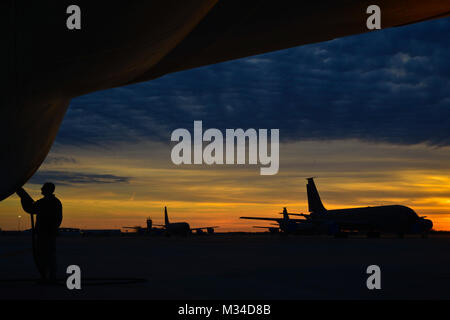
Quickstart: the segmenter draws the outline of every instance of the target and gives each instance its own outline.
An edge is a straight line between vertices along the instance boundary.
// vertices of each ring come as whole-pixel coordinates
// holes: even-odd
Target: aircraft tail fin
[[[167,211],[167,207],[164,208],[165,216],[165,224],[166,226],[169,225],[169,220]]]
[[[309,212],[322,212],[326,211],[325,207],[323,205],[313,179],[314,178],[307,178],[308,183],[307,184],[307,192],[308,202]]]
[[[285,220],[289,220],[289,216],[287,210],[287,209],[285,206],[283,209],[283,219]]]

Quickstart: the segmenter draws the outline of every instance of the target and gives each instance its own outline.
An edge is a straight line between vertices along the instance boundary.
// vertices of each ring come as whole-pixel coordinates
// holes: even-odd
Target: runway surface
[[[57,286],[45,286],[36,284],[34,280],[39,278],[32,259],[30,236],[0,236],[0,299],[238,299],[450,299],[450,237],[434,235],[425,240],[417,237],[369,239],[362,237],[351,237],[347,239],[337,239],[330,237],[262,235],[222,235],[191,236],[187,238],[167,237],[58,237],[58,265],[61,284]],[[82,290],[68,290],[65,285],[66,269],[69,265],[79,265],[82,273]],[[381,267],[381,290],[368,290],[366,286],[366,267],[373,264]]]

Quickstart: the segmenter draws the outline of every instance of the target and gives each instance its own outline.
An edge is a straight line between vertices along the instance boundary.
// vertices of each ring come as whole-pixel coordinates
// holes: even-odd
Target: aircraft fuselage
[[[401,234],[408,233],[422,233],[430,230],[433,225],[430,220],[419,217],[415,211],[408,207],[400,205],[388,205],[386,206],[365,207],[355,208],[328,210],[321,212],[315,212],[311,213],[312,220],[326,222],[340,229],[349,229],[363,231],[392,232]]]
[[[181,222],[177,223],[171,223],[166,225],[166,230],[169,235],[181,235],[185,236],[190,234],[191,232],[191,230],[189,224],[184,222]]]

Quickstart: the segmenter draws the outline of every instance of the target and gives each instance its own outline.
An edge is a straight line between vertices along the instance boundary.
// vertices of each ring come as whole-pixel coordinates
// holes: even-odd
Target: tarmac
[[[281,299],[297,300],[348,299],[450,299],[450,237],[445,235],[431,235],[426,240],[419,237],[369,239],[357,236],[341,239],[325,236],[287,236],[264,234],[219,234],[187,237],[114,236],[106,237],[59,237],[57,243],[59,285],[43,285],[35,282],[39,277],[33,262],[30,235],[0,235],[0,299],[156,299],[160,300],[223,299],[252,299],[256,300]],[[69,290],[66,286],[66,270],[69,265],[78,265],[81,270],[81,290]],[[381,290],[369,290],[365,283],[369,276],[366,272],[368,265],[378,265],[381,270]]]

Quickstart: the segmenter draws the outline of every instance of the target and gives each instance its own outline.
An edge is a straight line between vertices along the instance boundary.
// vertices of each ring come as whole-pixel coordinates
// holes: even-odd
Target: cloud
[[[75,158],[71,157],[63,156],[59,156],[49,155],[45,160],[45,164],[50,165],[56,165],[69,164],[73,164],[77,163],[77,160]]]
[[[280,139],[284,141],[346,139],[403,144],[425,143],[439,146],[450,145],[450,43],[447,36],[450,32],[450,18],[437,20],[319,43],[223,63],[169,75],[149,82],[90,94],[73,100],[56,141],[57,145],[94,145],[107,146],[117,142],[158,141],[169,143],[171,131],[179,127],[192,129],[194,120],[203,120],[204,128],[280,128]]]
[[[52,182],[58,185],[62,185],[69,186],[67,185],[104,184],[129,183],[130,178],[128,177],[118,176],[110,174],[95,174],[75,172],[57,171],[39,171],[28,181],[33,184],[43,184],[46,182]]]

